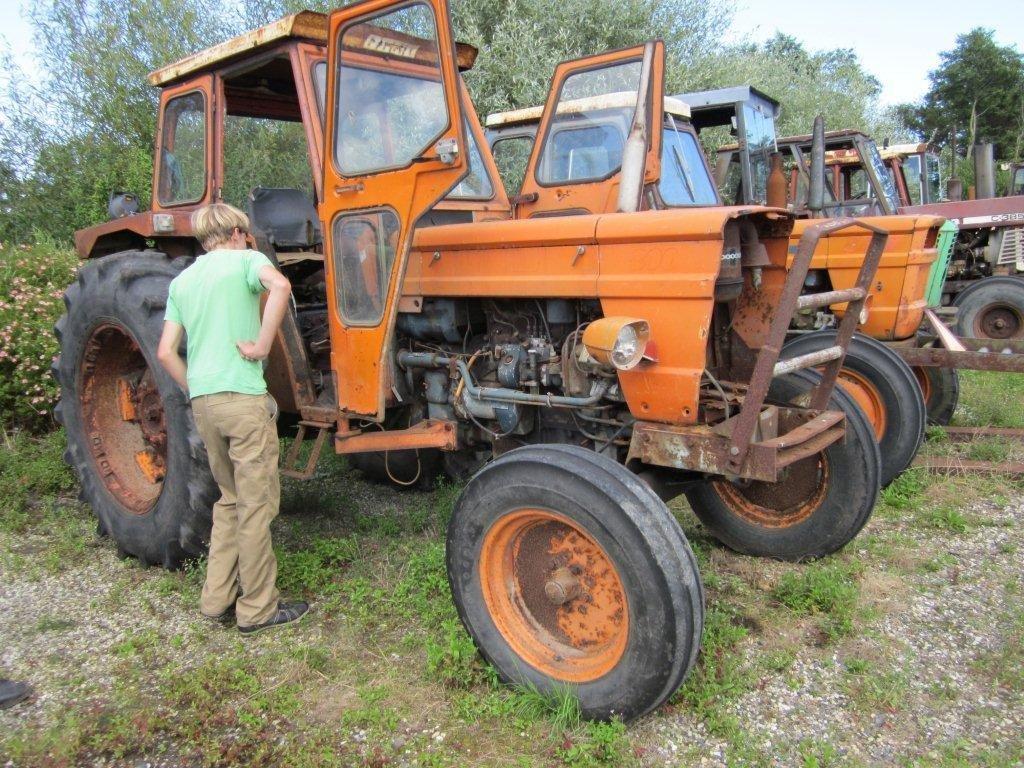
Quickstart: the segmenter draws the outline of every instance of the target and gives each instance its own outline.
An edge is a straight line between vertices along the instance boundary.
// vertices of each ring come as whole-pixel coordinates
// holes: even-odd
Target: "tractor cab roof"
[[[265,26],[248,32],[186,57],[149,74],[148,79],[152,86],[162,87],[174,84],[202,72],[217,69],[222,65],[259,54],[287,41],[306,42],[323,47],[327,44],[330,17],[326,14],[305,10],[284,17]],[[478,52],[475,47],[457,42],[457,56],[459,69],[463,72],[472,68]],[[382,30],[390,38],[403,37],[402,33],[391,30]]]
[[[689,104],[692,114],[692,121],[696,130],[700,131],[706,128],[733,124],[734,115],[743,105],[747,105],[769,116],[774,120],[780,113],[780,104],[768,95],[749,85],[738,86],[695,92],[678,94],[673,97]]]
[[[557,111],[558,115],[592,112],[607,109],[614,109],[635,107],[637,100],[637,93],[629,91],[624,91],[592,97],[582,98],[560,103]],[[496,128],[539,123],[544,109],[544,105],[491,114],[486,117],[485,124],[486,128]],[[664,112],[688,121],[691,115],[689,106],[678,98],[666,97],[664,101]]]

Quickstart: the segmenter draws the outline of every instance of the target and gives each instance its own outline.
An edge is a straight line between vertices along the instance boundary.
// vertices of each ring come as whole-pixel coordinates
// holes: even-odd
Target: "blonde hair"
[[[216,246],[229,240],[236,228],[245,233],[249,232],[250,226],[250,220],[244,212],[226,203],[213,203],[197,209],[191,216],[191,225],[195,236],[201,243],[205,249],[209,250]]]

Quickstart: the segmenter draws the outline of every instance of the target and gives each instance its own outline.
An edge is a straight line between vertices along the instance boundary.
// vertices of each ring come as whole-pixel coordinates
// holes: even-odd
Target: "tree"
[[[1001,46],[994,41],[992,30],[976,28],[966,34],[958,35],[954,49],[942,53],[940,66],[929,74],[931,86],[920,105],[901,105],[899,112],[908,125],[923,139],[945,146],[954,140],[959,150],[966,153],[976,141],[992,141],[995,145],[996,156],[1008,160],[1019,160],[1024,149],[1024,57],[1012,46]]]

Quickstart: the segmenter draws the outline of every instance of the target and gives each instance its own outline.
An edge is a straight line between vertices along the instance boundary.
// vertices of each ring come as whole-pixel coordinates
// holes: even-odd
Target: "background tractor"
[[[559,190],[565,209],[534,212],[541,191],[508,199],[460,75],[477,53],[453,42],[446,0],[366,0],[330,14],[299,13],[152,73],[161,94],[152,208],[78,232],[75,243],[86,262],[67,294],[57,371],[70,460],[101,525],[125,553],[169,567],[204,551],[215,490],[186,399],[155,361],[168,283],[200,252],[188,219],[196,206],[245,193],[256,246],[270,254],[292,283],[294,299],[266,367],[267,382],[295,439],[284,472],[309,478],[325,444],[370,475],[408,486],[444,472],[469,479],[456,504],[447,535],[447,572],[460,617],[484,655],[507,681],[548,691],[572,684],[586,716],[631,718],[653,709],[675,691],[696,660],[703,623],[704,594],[693,553],[664,499],[685,492],[696,514],[722,542],[743,553],[795,560],[824,556],[845,546],[867,522],[879,491],[880,461],[871,426],[858,405],[835,384],[887,240],[884,230],[841,219],[807,228],[788,266],[792,217],[783,209],[678,204],[672,174],[663,172],[662,149],[673,137],[661,129],[664,48],[657,42],[560,65],[540,121],[541,136],[566,122],[597,130],[610,103],[628,127],[617,152],[568,158],[548,139],[533,144],[529,163],[538,191]],[[871,234],[856,280],[836,291],[811,295],[803,288],[813,253],[826,239],[854,228]],[[782,361],[778,352],[796,311],[839,301],[849,306],[832,346]],[[270,165],[246,164],[246,147],[259,140],[280,148]],[[302,443],[315,434],[308,462],[295,466]],[[649,211],[643,201],[660,194],[666,205]]]
[[[1024,340],[1024,231],[1024,170],[1011,168],[1009,195],[997,197],[980,189],[976,199],[948,200],[942,194],[937,156],[926,144],[894,145],[877,151],[869,138],[863,137],[863,150],[855,146],[837,144],[827,159],[830,192],[840,205],[856,200],[901,213],[924,212],[944,216],[957,226],[945,278],[935,283],[933,303],[957,308],[952,324],[959,336],[1000,342]],[[976,176],[994,186],[994,170],[990,144],[975,146]],[[868,166],[879,163],[878,184],[873,181]]]
[[[867,336],[889,339],[895,334],[912,335],[921,321],[924,304],[923,296],[911,302],[905,294],[923,293],[918,282],[935,260],[935,235],[942,220],[927,216],[872,218],[871,224],[885,229],[889,237],[869,296],[870,309],[862,319],[860,335],[855,336],[840,374],[840,383],[867,414],[880,444],[883,465],[882,480],[884,486],[911,464],[923,439],[926,416],[924,400],[912,372],[897,355]],[[664,99],[661,183],[644,200],[651,210],[678,206],[721,206],[721,198],[698,137],[698,130],[731,122],[735,114],[746,114],[736,130],[746,137],[744,162],[726,163],[730,176],[725,185],[742,185],[741,179],[761,178],[761,195],[766,194],[770,156],[774,148],[774,119],[777,106],[753,88],[745,87],[698,94],[687,94]],[[528,161],[543,109],[536,107],[487,116],[488,141],[508,183],[521,183],[520,205],[527,215],[550,215],[554,212],[577,210],[581,203],[561,188],[538,183],[546,168],[533,168]],[[597,104],[567,103],[567,113],[588,106],[590,119],[583,128],[568,120],[552,129],[549,163],[561,163],[568,178],[585,175],[594,159],[614,155],[625,142],[628,126],[615,103]],[[849,288],[858,277],[867,243],[862,230],[847,229],[824,240],[814,254],[804,288],[807,294]],[[845,305],[837,301],[831,306],[810,305],[793,315],[785,355],[825,351],[834,344],[836,320],[842,317]],[[606,181],[604,190],[582,203],[589,210],[612,210],[616,200]],[[803,231],[811,222],[805,218],[796,223],[790,244],[791,259],[795,255]],[[785,207],[785,190],[774,204]]]

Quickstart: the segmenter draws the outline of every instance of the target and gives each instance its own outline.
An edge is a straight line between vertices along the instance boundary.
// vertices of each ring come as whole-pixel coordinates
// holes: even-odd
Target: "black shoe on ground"
[[[27,698],[32,692],[32,687],[25,683],[6,679],[0,679],[0,709],[5,709],[11,707]]]
[[[285,602],[281,601],[278,605],[277,613],[266,622],[260,624],[247,626],[238,625],[238,630],[243,635],[250,635],[264,630],[283,626],[297,622],[308,612],[310,605],[304,601]]]

